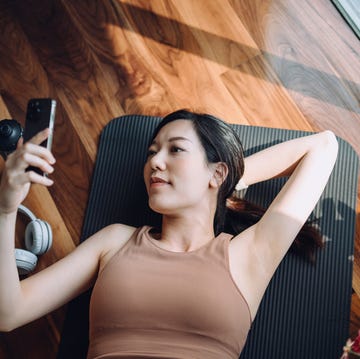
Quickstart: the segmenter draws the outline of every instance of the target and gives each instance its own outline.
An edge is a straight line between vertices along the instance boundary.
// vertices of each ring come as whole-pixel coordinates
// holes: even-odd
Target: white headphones
[[[46,222],[37,218],[29,209],[22,205],[21,204],[17,210],[30,218],[31,222],[26,226],[25,235],[25,246],[27,250],[15,248],[15,256],[17,268],[20,275],[27,274],[34,270],[37,263],[37,255],[43,254],[49,250],[52,244],[52,233],[51,226]]]

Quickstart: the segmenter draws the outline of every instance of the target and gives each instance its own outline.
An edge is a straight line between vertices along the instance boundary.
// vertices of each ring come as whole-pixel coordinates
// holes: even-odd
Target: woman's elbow
[[[10,332],[27,323],[21,322],[20,318],[17,317],[14,312],[10,313],[2,314],[0,316],[0,332]]]
[[[12,323],[9,321],[0,321],[0,332],[10,332],[17,328],[18,327],[13,324],[15,323]]]
[[[319,133],[321,137],[321,144],[322,148],[326,151],[326,154],[330,156],[331,155],[335,158],[337,157],[338,149],[338,141],[336,136],[333,132],[329,130],[325,130],[325,131]]]
[[[336,135],[330,130],[327,130],[320,132],[324,140],[324,142],[325,144],[334,146],[337,148],[338,143]]]

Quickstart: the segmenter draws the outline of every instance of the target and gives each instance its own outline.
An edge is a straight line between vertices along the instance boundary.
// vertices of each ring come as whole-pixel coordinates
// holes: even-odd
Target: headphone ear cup
[[[18,273],[21,275],[29,274],[31,272],[35,269],[37,262],[37,256],[34,254],[28,251],[21,249],[15,249],[15,254],[16,264],[18,269]]]
[[[37,219],[32,221],[27,225],[25,233],[25,245],[28,250],[37,255],[41,255],[49,250],[52,244],[52,233],[51,226],[47,222]]]
[[[41,254],[46,253],[51,247],[53,238],[52,229],[49,223],[45,221],[41,220],[42,226],[43,226],[43,230],[45,234],[46,240],[43,240],[43,245],[42,249]]]

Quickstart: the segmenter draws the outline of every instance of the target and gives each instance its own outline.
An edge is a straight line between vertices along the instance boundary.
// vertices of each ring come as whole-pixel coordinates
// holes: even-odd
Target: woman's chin
[[[153,203],[156,201],[149,201],[149,206],[151,210],[155,212],[163,215],[167,215],[172,213],[177,209],[172,206],[162,203],[157,203],[159,202]]]

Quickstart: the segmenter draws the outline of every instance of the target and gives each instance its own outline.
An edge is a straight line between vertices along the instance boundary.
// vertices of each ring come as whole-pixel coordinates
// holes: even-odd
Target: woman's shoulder
[[[124,245],[134,234],[144,227],[137,227],[131,226],[124,224],[119,223],[115,223],[107,226],[101,229],[96,235],[104,241],[104,245],[108,246],[109,250],[118,249]]]
[[[103,240],[103,254],[101,259],[101,263],[100,267],[103,267],[126,243],[135,235],[140,231],[149,227],[147,226],[135,227],[119,223],[115,223],[107,226],[102,229],[97,233],[97,237],[101,240]]]
[[[113,235],[124,235],[133,234],[137,228],[138,227],[130,226],[125,224],[119,223],[115,223],[108,225],[100,230],[99,232],[102,232],[112,236]]]

